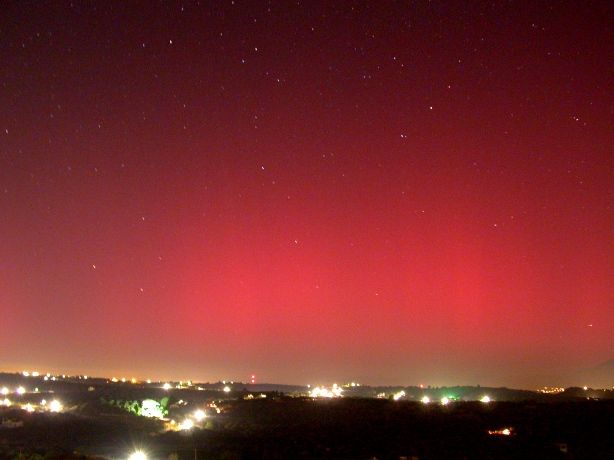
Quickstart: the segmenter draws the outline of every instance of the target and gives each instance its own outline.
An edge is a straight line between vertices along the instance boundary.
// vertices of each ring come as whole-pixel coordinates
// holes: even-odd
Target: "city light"
[[[184,431],[190,430],[194,427],[194,423],[193,421],[189,419],[186,419],[177,427],[181,430],[186,430]]]
[[[17,388],[16,391],[17,394],[21,395],[25,394],[26,391],[24,387],[22,386],[21,386]]]
[[[12,405],[11,401],[7,398],[4,398],[6,399],[0,401],[0,406],[10,407]]]
[[[199,422],[203,420],[206,416],[206,415],[205,411],[201,409],[197,409],[194,413],[193,416],[195,420]]]
[[[426,404],[430,403],[430,398],[428,396],[424,396],[421,398],[421,402],[424,404]]]
[[[0,394],[4,395],[5,396],[9,394],[9,389],[6,387],[2,387],[1,391],[0,389]]]
[[[546,386],[541,389],[537,391],[544,394],[557,394],[565,392],[565,388],[561,387],[548,387]]]
[[[138,450],[134,452],[128,457],[128,460],[147,460],[147,456],[143,451],[139,450]]]
[[[398,392],[393,395],[393,399],[396,401],[397,401],[406,395],[404,391],[399,391],[401,392]]]
[[[171,389],[172,387],[168,382],[163,384],[162,388],[167,391]]]
[[[331,389],[324,387],[318,387],[320,386],[314,388],[310,391],[309,395],[314,398],[326,398],[341,397],[343,389],[334,383]]]
[[[159,402],[151,399],[147,399],[142,401],[141,410],[141,415],[145,417],[150,417],[162,419],[164,417],[163,410]]]
[[[512,434],[513,428],[502,428],[504,429],[496,430],[488,430],[488,434],[492,435],[505,436],[509,436]]]
[[[24,410],[30,413],[34,412],[34,407],[29,403],[28,403],[22,406],[23,411]]]
[[[479,400],[483,403],[489,403],[491,400],[489,396],[486,395],[484,396]]]
[[[447,397],[443,397],[441,400],[441,404],[444,405],[446,405],[450,403],[450,399]]]
[[[58,400],[54,399],[49,404],[49,410],[56,413],[60,412],[63,410],[63,406]]]
[[[225,393],[229,393],[231,390],[232,389],[228,386],[225,386],[223,389],[223,390]]]

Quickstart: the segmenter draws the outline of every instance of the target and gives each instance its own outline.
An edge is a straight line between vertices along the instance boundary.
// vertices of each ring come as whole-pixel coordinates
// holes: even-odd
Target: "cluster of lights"
[[[484,396],[479,400],[483,403],[487,403],[491,402],[491,398],[487,395]]]
[[[22,374],[25,377],[39,377],[40,373],[37,371],[28,372],[30,371],[23,371]]]
[[[430,402],[430,398],[426,395],[421,398],[421,402],[424,404],[429,404]]]
[[[544,387],[542,388],[537,391],[543,394],[556,394],[560,393],[565,392],[565,388],[559,387]]]
[[[393,399],[396,401],[397,401],[402,398],[406,395],[404,391],[399,391],[401,392],[398,392],[393,395]]]
[[[54,399],[50,402],[48,407],[49,407],[50,412],[54,412],[57,413],[62,411],[63,410],[63,406],[59,401]]]
[[[333,384],[332,388],[329,389],[325,387],[316,387],[312,389],[309,393],[311,397],[316,398],[325,398],[342,397],[343,389],[336,384]]]
[[[192,430],[196,425],[196,423],[202,422],[206,417],[205,411],[201,409],[197,409],[192,413],[191,417],[186,417],[182,422],[178,424],[175,420],[171,420],[170,424],[173,430],[187,431]]]
[[[502,428],[504,429],[496,430],[488,430],[488,434],[491,435],[505,436],[509,436],[512,434],[513,430],[513,428]]]
[[[191,419],[187,418],[185,420],[178,425],[179,430],[186,431],[190,430],[194,427],[194,423]]]
[[[51,412],[56,413],[62,412],[64,408],[61,402],[57,400],[52,400],[49,404],[44,398],[38,406],[29,403],[23,404],[19,407],[23,410],[30,413],[34,412],[38,409],[46,409]],[[2,399],[4,400],[0,400],[0,406],[7,407],[11,407],[13,403],[7,398]]]

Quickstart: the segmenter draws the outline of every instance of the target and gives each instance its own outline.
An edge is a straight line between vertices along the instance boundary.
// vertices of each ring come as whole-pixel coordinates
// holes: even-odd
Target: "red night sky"
[[[552,382],[569,370],[592,366],[614,356],[614,192],[612,64],[614,57],[613,11],[607,2],[303,1],[220,2],[11,2],[3,6],[0,24],[0,362],[4,370],[32,369],[144,378],[247,379],[253,372],[261,382],[311,383],[356,380],[366,383],[531,385]]]

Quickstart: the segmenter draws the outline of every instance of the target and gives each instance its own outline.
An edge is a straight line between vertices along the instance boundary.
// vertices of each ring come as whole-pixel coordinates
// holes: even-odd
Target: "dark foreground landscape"
[[[287,387],[288,391],[251,391],[257,386],[240,384],[174,384],[171,389],[163,389],[160,383],[111,382],[100,379],[83,380],[66,378],[53,382],[41,381],[40,386],[22,394],[10,393],[11,405],[0,406],[0,458],[73,458],[96,457],[126,459],[139,450],[150,459],[380,459],[614,459],[614,402],[611,391],[572,388],[548,394],[536,392],[474,387],[434,388],[347,388],[342,398],[313,398],[301,393],[300,388]],[[144,400],[162,401],[168,410],[161,419],[143,416]],[[52,398],[62,399],[62,409],[54,412],[48,409]],[[488,403],[472,399],[485,392],[493,396]],[[195,410],[201,410],[202,420],[190,419]],[[420,401],[420,395],[430,395],[430,403]],[[451,396],[445,405],[439,397],[444,394]],[[195,420],[188,426],[180,426],[183,420]]]

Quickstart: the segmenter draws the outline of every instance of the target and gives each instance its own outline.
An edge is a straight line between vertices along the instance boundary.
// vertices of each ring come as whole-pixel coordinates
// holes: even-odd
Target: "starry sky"
[[[613,101],[614,14],[607,2],[530,1],[165,1],[135,2],[93,1],[10,1],[3,5],[0,22],[0,362],[3,369],[30,369],[147,378],[238,379],[285,383],[311,383],[354,380],[374,384],[480,384],[522,386],[556,382],[567,370],[594,365],[614,356],[614,216]]]

